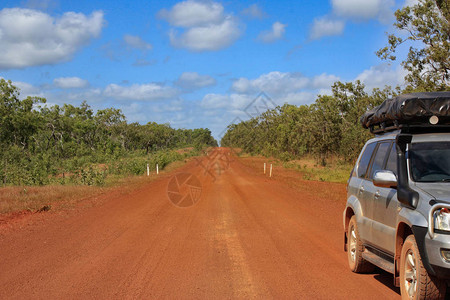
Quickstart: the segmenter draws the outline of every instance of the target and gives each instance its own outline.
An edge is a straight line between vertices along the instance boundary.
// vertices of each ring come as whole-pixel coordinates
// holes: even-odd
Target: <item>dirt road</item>
[[[296,179],[289,171],[274,169],[274,178],[269,178],[258,171],[227,154],[226,150],[218,148],[214,160],[209,156],[200,162],[193,160],[177,171],[195,175],[188,180],[193,184],[181,186],[184,176],[169,184],[171,178],[168,174],[124,196],[119,193],[107,195],[102,205],[65,212],[47,212],[45,218],[36,217],[32,224],[0,232],[0,299],[48,299],[95,298],[100,299],[209,298],[376,299],[399,299],[399,292],[392,284],[392,276],[383,272],[365,275],[354,274],[349,271],[342,243],[342,213],[345,201],[345,185],[319,182],[304,182]],[[175,202],[189,207],[179,208],[168,199],[179,199]],[[178,196],[191,195],[186,198],[177,198],[176,186],[180,187]],[[172,194],[168,196],[168,187]]]

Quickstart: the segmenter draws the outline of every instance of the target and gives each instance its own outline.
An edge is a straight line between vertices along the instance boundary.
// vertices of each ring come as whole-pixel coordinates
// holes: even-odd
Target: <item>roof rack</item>
[[[380,134],[394,131],[399,130],[403,133],[450,133],[450,124],[433,125],[431,124],[399,124],[396,122],[393,124],[387,125],[384,122],[378,125],[374,125],[369,127],[370,132],[374,134]]]

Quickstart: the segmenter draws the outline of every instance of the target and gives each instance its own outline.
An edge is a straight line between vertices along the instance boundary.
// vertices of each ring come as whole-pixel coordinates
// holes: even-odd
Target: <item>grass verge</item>
[[[121,175],[109,174],[102,186],[94,185],[84,185],[69,183],[63,185],[59,184],[54,184],[42,186],[9,186],[0,188],[0,214],[5,214],[22,211],[27,212],[37,212],[51,210],[69,209],[74,207],[79,203],[87,199],[93,199],[95,201],[96,196],[112,191],[116,189],[121,193],[126,193],[138,187],[143,184],[158,178],[155,173],[155,170],[151,170],[150,177],[145,174],[139,175]],[[162,175],[180,167],[193,158],[183,158],[169,163],[160,172]]]
[[[305,159],[283,162],[282,165],[286,168],[293,169],[302,173],[303,179],[308,180],[322,181],[331,182],[342,183],[346,183],[349,177],[351,171],[353,167],[353,165],[338,160],[327,162],[326,166],[321,166],[315,163],[314,159],[303,158]]]
[[[238,152],[240,158],[255,158],[262,163],[265,162],[274,166],[278,166],[297,171],[302,179],[306,180],[341,183],[346,183],[348,179],[353,166],[352,164],[344,162],[341,160],[334,158],[327,161],[325,166],[318,164],[314,158],[306,157],[299,159],[285,162],[273,157],[269,158],[261,156],[253,156],[246,153]],[[269,167],[267,164],[267,171]]]

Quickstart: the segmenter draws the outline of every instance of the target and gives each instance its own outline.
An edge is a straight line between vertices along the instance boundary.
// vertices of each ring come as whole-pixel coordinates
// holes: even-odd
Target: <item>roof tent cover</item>
[[[366,112],[360,119],[361,124],[366,129],[377,125],[384,126],[388,126],[396,123],[399,124],[428,124],[428,119],[432,116],[438,116],[440,124],[450,123],[450,92],[427,92],[425,93],[413,93],[401,95],[394,98],[385,100],[382,104]]]

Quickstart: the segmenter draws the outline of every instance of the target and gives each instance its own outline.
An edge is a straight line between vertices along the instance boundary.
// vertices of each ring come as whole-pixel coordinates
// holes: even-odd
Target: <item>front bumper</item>
[[[450,279],[450,262],[445,261],[441,254],[441,249],[450,249],[450,235],[446,234],[440,234],[436,233],[432,239],[428,233],[428,228],[424,227],[414,226],[412,228],[417,244],[421,257],[423,264],[429,274],[436,277],[446,279]]]
[[[434,272],[435,277],[450,279],[450,262],[445,261],[441,253],[442,249],[450,250],[450,235],[446,234],[435,234],[433,239],[430,238],[429,235],[426,235],[425,242],[426,253],[427,253],[429,263]]]

